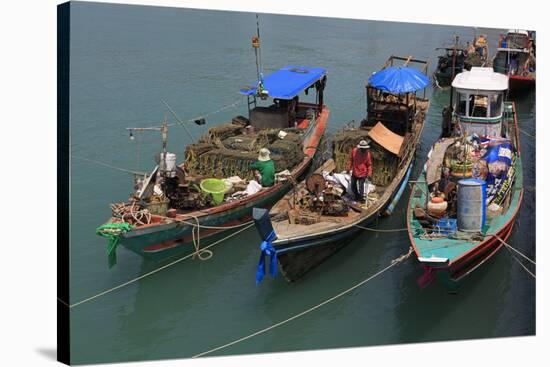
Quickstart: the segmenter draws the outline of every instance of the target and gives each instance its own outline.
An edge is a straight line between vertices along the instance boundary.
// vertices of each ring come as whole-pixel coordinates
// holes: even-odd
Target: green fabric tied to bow
[[[117,263],[116,253],[116,249],[120,241],[120,236],[124,233],[129,231],[135,227],[123,221],[122,223],[110,223],[99,226],[96,230],[96,234],[108,239],[107,253],[108,255],[108,263],[110,269]]]

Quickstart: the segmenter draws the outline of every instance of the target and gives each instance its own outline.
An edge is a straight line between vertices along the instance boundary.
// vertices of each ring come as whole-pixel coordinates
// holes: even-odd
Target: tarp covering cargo
[[[394,133],[388,129],[380,122],[379,122],[369,131],[368,136],[373,140],[390,152],[396,155],[399,155],[404,138],[399,135]]]
[[[430,79],[424,74],[418,70],[413,68],[403,66],[399,67],[392,66],[381,70],[377,72],[369,78],[369,85],[371,86],[389,93],[398,94],[413,92],[420,90],[429,85]]]

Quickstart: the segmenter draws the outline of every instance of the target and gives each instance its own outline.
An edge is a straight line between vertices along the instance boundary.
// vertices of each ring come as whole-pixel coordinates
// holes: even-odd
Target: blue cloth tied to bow
[[[259,284],[263,279],[266,273],[265,263],[266,261],[266,256],[270,256],[269,272],[272,277],[275,277],[277,273],[277,253],[276,249],[272,246],[272,242],[276,237],[275,233],[273,230],[264,241],[260,244],[261,253],[259,263],[257,268],[256,277],[256,284]]]

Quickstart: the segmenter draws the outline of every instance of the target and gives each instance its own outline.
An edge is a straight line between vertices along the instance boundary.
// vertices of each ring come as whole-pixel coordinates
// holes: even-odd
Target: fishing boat
[[[442,88],[450,87],[455,76],[464,70],[469,70],[473,67],[485,66],[487,49],[482,47],[477,49],[473,46],[476,42],[476,38],[473,41],[471,46],[468,41],[465,46],[459,43],[459,36],[454,36],[454,43],[452,47],[445,47],[435,48],[443,53],[438,58],[436,69],[433,74],[434,81],[437,87]]]
[[[436,85],[440,88],[450,87],[455,75],[461,72],[465,66],[466,50],[455,45],[454,47],[444,47],[436,48],[437,51],[441,51],[443,53],[438,57],[438,61],[436,69],[433,74],[433,77]]]
[[[439,279],[452,290],[457,290],[461,280],[495,255],[510,235],[521,204],[523,195],[521,155],[516,114],[514,102],[504,102],[508,84],[508,77],[489,68],[472,68],[457,75],[452,84],[450,115],[443,122],[442,136],[432,147],[422,171],[417,180],[411,182],[411,193],[408,204],[407,219],[409,238],[419,262],[425,271],[419,281],[421,287],[427,286],[433,279]]]
[[[265,272],[266,256],[271,256],[270,271],[274,275],[278,267],[288,282],[299,280],[309,271],[346,245],[368,226],[373,224],[379,216],[391,214],[403,192],[409,177],[414,156],[424,125],[425,118],[429,105],[429,100],[425,98],[425,89],[430,82],[427,72],[428,62],[407,57],[391,56],[381,70],[370,76],[366,91],[368,113],[359,128],[347,128],[334,136],[333,160],[326,161],[322,168],[300,183],[274,205],[270,212],[255,207],[253,216],[258,230],[263,241],[261,247],[261,258],[257,273],[257,282],[261,281]],[[352,150],[362,140],[369,140],[373,175],[365,186],[367,190],[363,200],[357,202],[348,196],[350,192],[350,175],[345,173],[349,168],[348,164]],[[418,90],[424,90],[424,97],[415,95]],[[408,64],[420,65],[420,70]]]
[[[536,68],[535,47],[534,38],[531,37],[529,32],[525,30],[509,30],[505,37],[501,38],[495,55],[492,62],[494,71],[505,74],[509,77],[509,90],[512,92],[518,90],[522,90],[534,88],[536,83]]]
[[[241,88],[239,92],[247,98],[248,117],[238,116],[227,123],[210,128],[198,141],[186,147],[184,161],[176,165],[176,155],[167,151],[167,123],[155,129],[161,131],[163,139],[162,151],[157,157],[158,164],[150,174],[137,178],[135,189],[128,201],[111,204],[112,215],[106,224],[98,229],[98,233],[111,239],[109,250],[111,266],[115,262],[116,248],[119,243],[136,254],[155,261],[159,261],[193,250],[199,252],[197,241],[222,231],[235,228],[250,220],[253,206],[268,208],[288,191],[292,182],[298,180],[307,172],[317,152],[329,118],[329,109],[324,105],[323,96],[327,76],[324,68],[288,65],[266,76],[261,75],[258,84]],[[258,151],[263,148],[269,148],[277,173],[281,173],[273,186],[264,188],[256,182],[251,165],[258,157]],[[314,89],[314,102],[299,101],[299,94]],[[135,133],[140,129],[131,129],[130,134]]]

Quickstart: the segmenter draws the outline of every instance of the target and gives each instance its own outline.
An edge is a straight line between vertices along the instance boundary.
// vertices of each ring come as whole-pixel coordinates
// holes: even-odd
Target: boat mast
[[[267,94],[264,89],[263,82],[262,62],[261,57],[260,35],[259,24],[259,16],[260,15],[256,14],[257,26],[257,35],[252,37],[252,47],[254,48],[255,54],[257,74],[257,79],[258,83],[257,88],[257,95],[262,99],[267,99]]]
[[[458,45],[459,36],[457,35],[455,35],[455,42],[453,48],[453,54],[452,65],[451,82],[451,84],[453,80],[455,75],[456,57],[457,43]]]

